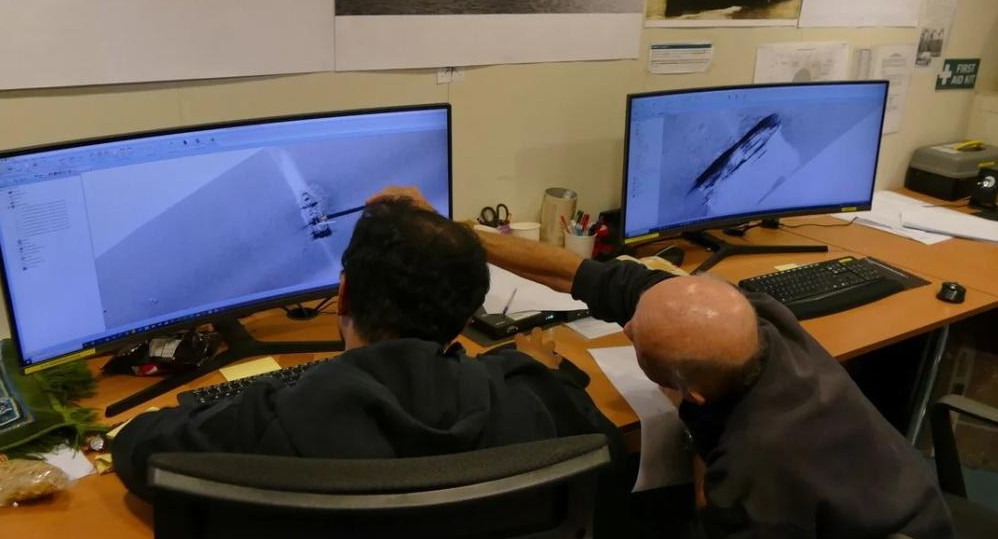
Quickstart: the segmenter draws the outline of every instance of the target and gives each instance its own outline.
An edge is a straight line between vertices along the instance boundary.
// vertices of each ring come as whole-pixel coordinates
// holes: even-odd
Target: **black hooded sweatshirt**
[[[470,360],[460,349],[443,350],[438,344],[414,339],[397,339],[350,350],[333,360],[308,369],[295,386],[287,387],[271,377],[255,382],[235,398],[210,405],[182,406],[139,415],[120,432],[111,445],[116,471],[127,488],[145,499],[151,499],[145,473],[150,455],[161,452],[225,452],[327,458],[393,458],[437,455],[578,434],[606,433],[617,465],[621,447],[616,427],[600,413],[584,389],[589,377],[566,360],[556,372],[514,349],[497,350]]]

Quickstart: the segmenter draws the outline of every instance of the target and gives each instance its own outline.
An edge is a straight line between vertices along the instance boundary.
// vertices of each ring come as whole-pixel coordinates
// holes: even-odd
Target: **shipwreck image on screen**
[[[445,130],[346,138],[274,148],[251,149],[97,171],[83,183],[87,200],[111,207],[88,208],[104,215],[122,215],[102,226],[93,222],[96,271],[106,325],[114,327],[164,314],[261,292],[339,281],[340,261],[360,213],[334,218],[326,217],[363,205],[366,198],[386,186],[414,180],[446,199],[448,164]],[[392,172],[405,170],[404,179]],[[381,148],[393,148],[387,155]]]
[[[627,235],[632,236],[658,229],[686,226],[700,222],[800,208],[857,204],[869,199],[876,166],[883,112],[882,85],[851,87],[818,85],[795,87],[762,87],[636,98],[632,103],[627,181]]]

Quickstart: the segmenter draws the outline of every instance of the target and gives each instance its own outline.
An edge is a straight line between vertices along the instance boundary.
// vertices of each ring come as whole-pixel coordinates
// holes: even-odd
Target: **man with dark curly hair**
[[[138,416],[113,440],[112,451],[118,475],[131,491],[148,498],[146,471],[148,457],[157,452],[202,451],[335,458],[388,458],[436,455],[569,435],[602,432],[610,438],[612,452],[617,453],[617,429],[599,412],[584,390],[589,378],[567,361],[550,367],[515,349],[498,350],[470,360],[453,342],[483,301],[490,283],[485,251],[472,231],[410,201],[403,199],[368,203],[344,254],[338,305],[340,328],[347,350],[336,359],[311,368],[291,388],[270,377],[254,383],[236,397],[208,406],[180,406]]]

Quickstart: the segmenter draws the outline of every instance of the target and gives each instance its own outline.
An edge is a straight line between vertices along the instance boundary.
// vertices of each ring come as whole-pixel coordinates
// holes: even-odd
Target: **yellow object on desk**
[[[227,381],[232,381],[247,377],[254,376],[278,370],[281,368],[280,366],[272,356],[267,356],[259,359],[221,368],[219,371]]]

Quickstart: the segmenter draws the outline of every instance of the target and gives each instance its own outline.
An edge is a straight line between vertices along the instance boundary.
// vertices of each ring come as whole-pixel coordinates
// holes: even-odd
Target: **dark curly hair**
[[[433,212],[416,207],[408,198],[369,204],[357,223],[350,242],[342,257],[342,264],[346,277],[350,314],[359,335],[369,343],[394,338],[417,338],[444,344],[454,339],[483,301],[489,286],[489,273],[484,249],[472,231]]]

